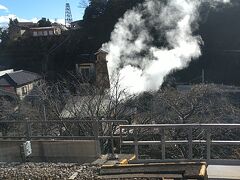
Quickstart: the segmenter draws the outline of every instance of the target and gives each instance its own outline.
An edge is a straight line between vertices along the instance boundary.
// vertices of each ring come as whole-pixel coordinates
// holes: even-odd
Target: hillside
[[[210,8],[207,13],[205,10],[205,19],[200,23],[199,32],[198,32],[202,37],[204,44],[202,47],[202,55],[199,59],[195,60],[190,63],[189,67],[183,70],[173,73],[176,81],[181,82],[189,82],[194,83],[201,82],[201,77],[202,69],[206,70],[205,71],[205,81],[209,82],[229,84],[240,85],[240,52],[234,50],[240,50],[240,38],[239,40],[240,32],[240,7],[239,2],[235,1],[234,5],[220,8],[216,10]]]
[[[2,43],[0,47],[0,64],[17,69],[24,69],[34,71],[40,73],[46,71],[54,77],[59,73],[63,74],[65,72],[74,69],[74,63],[79,54],[95,52],[102,44],[109,41],[111,33],[118,19],[129,9],[144,0],[111,0],[107,1],[104,0],[100,1],[94,1],[86,8],[81,30],[69,31],[58,37],[54,38],[31,38],[5,44]],[[203,68],[205,71],[205,80],[208,82],[222,83],[229,84],[240,85],[240,52],[231,50],[236,50],[240,49],[240,40],[238,37],[240,34],[240,3],[236,1],[230,6],[214,8],[203,7],[199,30],[195,31],[201,35],[204,42],[202,49],[202,56],[198,59],[191,62],[188,68],[174,72],[169,76],[173,76],[177,82],[197,83],[201,81],[201,73]],[[53,53],[48,52],[60,45]],[[159,45],[164,44],[164,42],[155,42]]]

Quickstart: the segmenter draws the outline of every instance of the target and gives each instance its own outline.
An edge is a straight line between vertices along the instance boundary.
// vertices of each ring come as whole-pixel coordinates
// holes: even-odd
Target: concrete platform
[[[236,166],[220,165],[209,165],[207,169],[208,174],[208,178],[211,179],[219,179],[217,180],[224,179],[235,179],[240,180],[240,166]]]

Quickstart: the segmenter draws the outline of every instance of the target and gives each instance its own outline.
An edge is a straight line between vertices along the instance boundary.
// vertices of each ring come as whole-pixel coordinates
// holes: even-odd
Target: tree
[[[175,88],[170,87],[166,87],[156,92],[147,93],[151,95],[142,94],[138,97],[137,104],[138,107],[143,107],[145,103],[147,106],[152,113],[152,115],[149,119],[149,122],[151,122],[150,118],[154,121],[160,123],[214,123],[233,122],[239,114],[238,108],[231,102],[229,98],[229,94],[223,89],[216,85],[212,84],[202,84],[198,85],[190,85],[182,87],[178,86]]]
[[[9,35],[7,29],[0,28],[0,43],[1,45],[5,45],[7,43],[9,39]]]
[[[14,19],[10,18],[9,21],[9,28],[10,26],[14,26],[18,25],[18,21],[19,22],[17,18]]]
[[[138,113],[136,116],[134,121],[140,124],[153,124],[151,123],[164,124],[211,123],[239,123],[240,110],[238,106],[235,105],[229,97],[229,92],[222,86],[211,84],[201,84],[197,85],[190,85],[182,87],[178,86],[175,88],[167,87],[157,92],[150,92],[142,94],[136,100],[136,104],[138,109]],[[186,158],[188,154],[188,150],[186,146],[180,145],[173,145],[168,147],[168,156],[178,158]],[[168,140],[187,139],[187,132],[183,129],[172,128],[165,131],[166,137]],[[234,130],[228,132],[220,129],[211,134],[215,137],[220,137],[223,139],[239,139],[239,132]],[[145,129],[138,132],[140,139],[149,140],[160,140],[159,132],[152,134],[152,129]],[[193,130],[193,137],[197,137],[199,139],[206,139],[206,131],[202,129]],[[193,149],[195,155],[204,158],[204,145],[200,144]],[[216,157],[219,153],[234,154],[235,149],[234,148],[222,151],[218,148],[216,148],[213,153]],[[151,147],[147,149],[144,149],[144,153],[148,152],[157,154],[159,159],[159,152],[161,149]],[[233,96],[235,101],[237,94]],[[149,107],[147,108],[141,108],[143,107]]]
[[[93,19],[98,17],[102,15],[103,15],[104,11],[105,11],[108,0],[90,0],[89,2],[89,6],[86,8],[85,13],[83,18],[84,20]]]
[[[17,116],[15,115],[17,114],[19,101],[15,98],[8,96],[4,96],[0,97],[0,133],[1,132],[2,132],[2,136],[7,135],[8,132],[16,129],[16,126],[12,124],[2,123],[1,122],[2,121],[8,120],[12,120],[16,119]]]
[[[37,22],[39,27],[51,27],[52,24],[49,19],[43,18]]]
[[[98,124],[98,131],[100,135],[106,136],[110,136],[112,131],[114,134],[118,128],[117,123],[112,126],[109,122],[97,123],[102,120],[114,120],[129,119],[131,122],[131,117],[134,113],[134,109],[129,102],[133,96],[128,94],[125,89],[121,89],[119,86],[119,80],[114,81],[110,89],[106,89],[101,87],[98,87],[92,84],[82,82],[81,75],[77,74],[71,73],[71,79],[64,79],[53,84],[50,84],[45,82],[41,83],[37,86],[35,99],[34,108],[38,109],[42,109],[41,106],[44,103],[46,111],[46,120],[59,120],[59,123],[50,124],[43,126],[46,132],[43,134],[52,135],[57,133],[62,136],[96,136],[96,124]],[[110,141],[102,140],[102,148],[104,151],[108,151],[111,145]],[[76,122],[68,123],[64,120],[90,120],[87,122]],[[41,118],[44,119],[43,112],[41,112]],[[42,128],[38,128],[40,134]]]
[[[89,0],[80,0],[79,5],[78,7],[82,9],[84,9],[88,7],[89,5]]]

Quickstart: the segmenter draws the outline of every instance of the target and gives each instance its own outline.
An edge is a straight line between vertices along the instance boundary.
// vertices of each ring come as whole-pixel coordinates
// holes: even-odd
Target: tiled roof
[[[81,54],[77,56],[76,63],[95,63],[96,61],[96,56],[93,54]]]
[[[36,27],[37,25],[37,23],[29,22],[18,22],[17,26],[18,25],[20,27],[28,27],[28,28],[32,27]]]
[[[95,53],[82,54],[78,55],[76,61],[74,62],[79,63],[81,64],[82,63],[95,63],[97,59],[97,55],[100,53],[104,53],[107,54],[109,53],[105,50],[101,48],[99,49],[97,49],[99,50]]]
[[[100,53],[103,53],[108,54],[107,50],[106,50],[102,48],[101,48],[94,54],[96,55]]]
[[[11,84],[4,78],[0,78],[0,85],[3,86],[9,86]]]
[[[32,30],[48,30],[51,29],[49,30],[53,29],[57,28],[52,26],[50,27],[39,27],[29,28]]]
[[[31,82],[37,80],[41,78],[41,76],[36,73],[31,72],[22,70],[18,71],[16,71],[12,73],[10,73],[8,74],[13,81],[18,85],[19,85]]]
[[[79,23],[83,23],[83,20],[79,20],[71,22],[71,24]]]
[[[3,85],[7,83],[13,85],[13,83],[17,86],[25,84],[41,79],[41,76],[36,73],[31,72],[22,70],[18,71],[17,71],[10,73],[8,73],[2,76],[1,75],[0,81],[0,85],[5,86]]]

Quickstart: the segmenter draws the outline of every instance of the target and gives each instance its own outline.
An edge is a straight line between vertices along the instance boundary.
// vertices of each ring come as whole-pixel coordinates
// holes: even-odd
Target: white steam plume
[[[108,43],[103,45],[109,52],[107,57],[110,76],[119,75],[120,79],[120,83],[123,88],[129,88],[131,93],[136,93],[148,90],[157,90],[163,82],[163,78],[173,69],[180,69],[186,67],[191,60],[198,58],[201,54],[201,50],[200,46],[204,43],[199,35],[193,35],[193,30],[198,29],[199,9],[202,3],[208,3],[210,6],[218,3],[226,3],[231,0],[168,0],[164,2],[159,0],[145,0],[144,4],[139,5],[133,9],[126,12],[123,18],[120,19],[111,35],[111,41]],[[167,42],[167,44],[156,44],[159,42]]]

